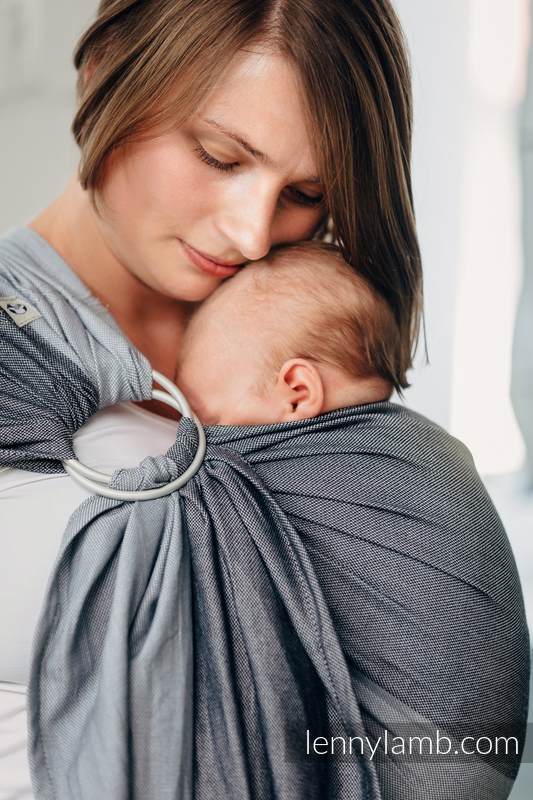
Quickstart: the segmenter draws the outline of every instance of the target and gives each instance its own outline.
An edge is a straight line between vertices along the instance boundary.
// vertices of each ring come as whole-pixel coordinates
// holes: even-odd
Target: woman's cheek
[[[113,205],[119,212],[132,213],[136,216],[153,215],[175,217],[179,208],[186,208],[193,198],[194,186],[198,190],[198,173],[192,160],[192,155],[188,158],[182,147],[177,145],[173,137],[170,135],[131,146],[109,176],[107,196],[108,205]]]
[[[177,211],[187,207],[193,200],[198,188],[195,174],[186,161],[179,161],[175,158],[167,157],[159,158],[153,163],[149,163],[145,172],[140,178],[140,195],[145,197],[145,209],[158,209],[163,213],[175,217]]]

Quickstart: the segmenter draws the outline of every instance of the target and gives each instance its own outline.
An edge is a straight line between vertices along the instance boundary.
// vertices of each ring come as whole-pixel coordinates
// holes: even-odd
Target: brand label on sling
[[[22,327],[42,316],[38,311],[25,300],[17,295],[12,297],[0,297],[0,307],[12,320],[18,327]]]

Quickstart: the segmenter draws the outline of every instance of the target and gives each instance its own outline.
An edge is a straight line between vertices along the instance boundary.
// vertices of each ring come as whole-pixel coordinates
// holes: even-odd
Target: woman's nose
[[[218,227],[227,240],[232,242],[234,248],[238,250],[244,259],[252,261],[263,258],[270,250],[272,239],[272,227],[277,205],[277,193],[271,192],[242,198],[238,204],[234,204],[230,210],[225,209],[219,217]]]

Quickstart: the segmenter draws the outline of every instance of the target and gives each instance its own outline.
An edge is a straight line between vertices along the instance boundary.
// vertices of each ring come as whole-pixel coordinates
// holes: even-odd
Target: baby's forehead
[[[255,328],[253,321],[261,306],[255,280],[250,280],[239,274],[234,277],[226,280],[202,303],[197,307],[187,328],[186,334],[188,341],[206,340],[211,337],[220,342],[226,342],[231,338],[242,334],[243,329],[252,334]],[[263,313],[267,306],[263,303]]]
[[[248,313],[266,309],[272,306],[269,302],[269,290],[267,284],[267,277],[264,273],[264,269],[258,267],[254,264],[245,267],[235,276],[224,281],[213,293],[201,307],[203,312],[231,319],[241,318]]]
[[[198,321],[210,320],[212,324],[221,323],[234,329],[245,326],[248,337],[259,333],[261,324],[278,328],[292,313],[300,320],[319,314],[331,305],[332,295],[342,292],[344,280],[335,268],[334,262],[329,254],[315,253],[310,256],[290,252],[283,255],[283,259],[269,257],[243,267],[239,273],[223,282],[200,307]]]

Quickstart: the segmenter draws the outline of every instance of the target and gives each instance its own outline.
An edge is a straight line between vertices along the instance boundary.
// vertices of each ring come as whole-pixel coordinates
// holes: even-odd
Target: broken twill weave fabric
[[[207,453],[199,473],[177,493],[155,500],[129,503],[97,497],[87,499],[68,522],[36,631],[29,693],[30,757],[36,798],[94,800],[104,797],[167,800],[191,796],[199,800],[238,799],[438,800],[507,797],[519,765],[528,711],[529,641],[516,565],[505,532],[465,447],[427,419],[396,404],[384,402],[330,412],[315,419],[279,425],[207,428]],[[72,457],[72,434],[96,409],[124,400],[149,398],[152,378],[149,364],[125,339],[106,312],[73,275],[44,273],[32,259],[30,241],[19,236],[0,243],[0,295],[11,307],[0,312],[0,464],[39,471],[61,472],[61,460]],[[193,422],[183,419],[169,452],[114,474],[112,485],[120,489],[150,488],[175,478],[191,462],[198,439]],[[516,736],[519,752],[467,756],[455,749],[465,737]],[[449,736],[452,755],[419,756],[392,749],[391,739]],[[368,741],[378,744],[373,755],[365,748]]]

